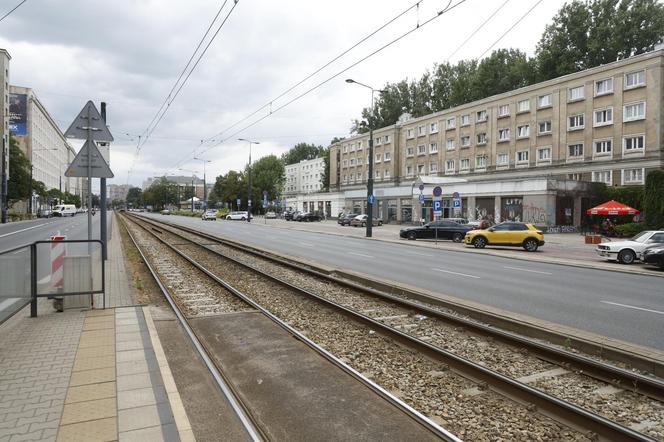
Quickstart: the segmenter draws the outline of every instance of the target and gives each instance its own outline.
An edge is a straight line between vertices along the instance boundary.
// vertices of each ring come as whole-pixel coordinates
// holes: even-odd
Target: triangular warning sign
[[[88,177],[88,165],[90,165],[90,177],[97,178],[112,178],[115,176],[99,151],[94,141],[86,141],[86,142],[67,169],[64,176],[71,177]]]
[[[88,101],[87,103],[72,123],[65,133],[65,137],[77,139],[86,139],[90,138],[96,141],[110,142],[114,140],[103,119],[92,101]]]

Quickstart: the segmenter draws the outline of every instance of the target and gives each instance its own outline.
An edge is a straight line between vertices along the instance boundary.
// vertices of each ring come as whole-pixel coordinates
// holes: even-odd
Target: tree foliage
[[[664,228],[664,170],[654,170],[647,173],[643,198],[643,209],[645,213],[645,222],[647,227],[653,229],[660,229]]]
[[[27,199],[30,195],[30,182],[31,176],[30,172],[31,164],[26,155],[21,151],[15,138],[10,136],[9,169],[9,176],[7,190],[7,198],[10,205],[18,201]]]
[[[236,207],[236,201],[239,197],[243,202],[242,207],[246,208],[246,203],[248,188],[243,173],[237,171],[231,170],[227,174],[217,177],[214,184],[212,192],[216,199],[225,203],[228,203],[230,207]]]
[[[321,175],[321,181],[322,191],[328,191],[330,184],[330,148],[325,148],[321,155],[324,161],[324,167],[323,171]]]
[[[153,182],[150,187],[143,192],[143,199],[145,203],[152,206],[156,209],[162,209],[169,205],[177,204],[177,185],[168,181],[167,177],[162,177]]]
[[[128,207],[137,208],[142,207],[143,203],[143,190],[137,187],[131,187],[127,193],[125,201]]]
[[[303,160],[308,160],[318,158],[324,149],[323,146],[318,146],[311,144],[300,142],[292,148],[283,154],[282,153],[281,159],[284,165],[294,164],[299,162]]]
[[[252,164],[252,208],[260,207],[260,203],[263,199],[263,191],[267,191],[267,200],[271,201],[279,197],[283,187],[285,170],[284,163],[274,155],[270,155],[261,158]],[[248,174],[248,169],[245,169],[245,174]]]

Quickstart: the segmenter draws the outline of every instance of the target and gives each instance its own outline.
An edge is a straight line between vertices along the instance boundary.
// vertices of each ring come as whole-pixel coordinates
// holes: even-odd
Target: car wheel
[[[458,232],[457,232],[453,234],[452,238],[453,242],[459,243],[463,241],[464,235]]]
[[[529,238],[525,240],[523,244],[523,248],[527,251],[531,252],[535,252],[538,248],[538,243],[535,239],[531,238]]]
[[[246,221],[246,219],[247,218],[243,217],[242,216],[241,221]]]
[[[417,239],[417,235],[416,232],[410,232],[407,234],[407,238],[410,240],[415,240]]]
[[[362,225],[362,227],[366,227],[366,222],[363,222]]]
[[[635,261],[636,257],[635,253],[631,250],[623,250],[619,252],[618,257],[618,261],[622,264],[631,264]]]
[[[475,238],[474,238],[472,242],[473,246],[476,248],[483,248],[487,245],[487,241],[485,237],[479,236]]]

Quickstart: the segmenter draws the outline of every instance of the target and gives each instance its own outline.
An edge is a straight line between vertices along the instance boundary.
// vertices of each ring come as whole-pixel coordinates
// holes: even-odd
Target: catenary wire
[[[27,1],[28,0],[23,0],[12,9],[0,18],[0,22],[2,21],[17,9]]]
[[[485,21],[481,24],[461,43],[446,59],[446,61],[449,61],[467,42],[473,37],[503,8],[510,0],[505,0]]]
[[[489,51],[513,29],[533,10],[544,0],[539,0],[523,15],[506,31],[490,46],[478,57],[478,61],[480,59]]]

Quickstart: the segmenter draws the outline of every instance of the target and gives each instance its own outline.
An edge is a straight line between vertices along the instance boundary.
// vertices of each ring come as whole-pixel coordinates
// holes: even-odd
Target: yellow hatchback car
[[[487,229],[477,230],[473,230],[466,233],[464,239],[465,245],[472,245],[476,248],[483,248],[488,245],[505,246],[521,246],[527,251],[534,252],[545,243],[543,232],[539,230],[531,224],[516,222],[503,222]]]

